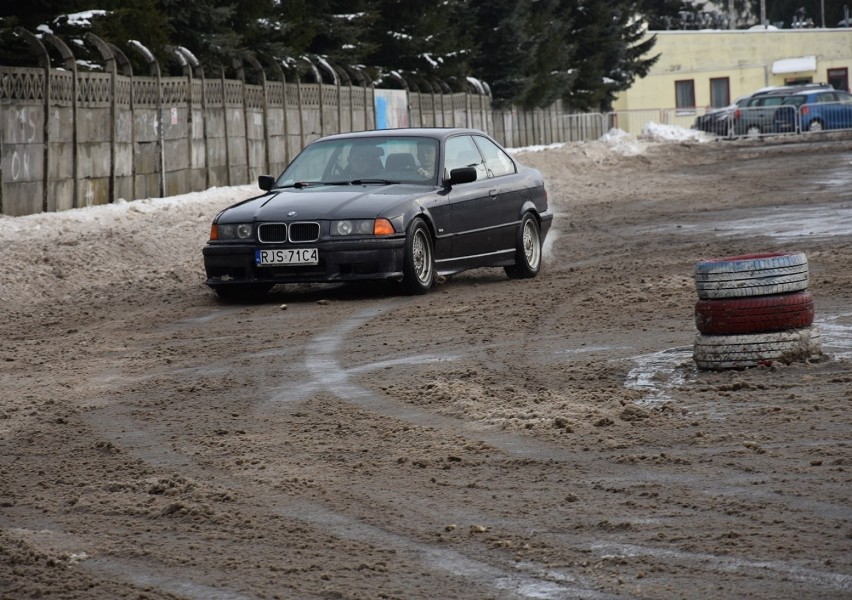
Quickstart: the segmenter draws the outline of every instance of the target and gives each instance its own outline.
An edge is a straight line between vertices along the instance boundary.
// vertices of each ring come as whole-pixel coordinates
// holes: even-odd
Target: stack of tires
[[[786,363],[820,358],[821,350],[819,331],[813,326],[814,310],[813,299],[808,289],[809,278],[807,258],[804,253],[769,253],[720,258],[701,261],[696,264],[694,276],[698,300],[695,306],[695,321],[699,333],[695,340],[693,358],[699,368],[717,370],[743,368],[769,364],[775,361]]]

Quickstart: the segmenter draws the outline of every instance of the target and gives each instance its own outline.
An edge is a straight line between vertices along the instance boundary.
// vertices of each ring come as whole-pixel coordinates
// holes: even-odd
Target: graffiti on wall
[[[408,104],[408,93],[404,90],[374,89],[375,97],[376,121],[376,129],[387,129],[405,127],[410,127]]]

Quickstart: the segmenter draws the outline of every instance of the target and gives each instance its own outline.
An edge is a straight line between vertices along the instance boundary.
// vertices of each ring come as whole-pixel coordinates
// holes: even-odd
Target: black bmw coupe
[[[261,176],[258,183],[264,193],[229,207],[216,215],[203,253],[208,285],[224,299],[258,298],[278,284],[386,279],[399,281],[408,294],[426,294],[439,274],[444,276],[479,267],[503,267],[510,278],[534,278],[541,268],[542,244],[553,220],[542,175],[536,170],[523,166],[490,137],[479,130],[459,128],[413,128],[361,132],[328,136],[307,145],[278,178]]]

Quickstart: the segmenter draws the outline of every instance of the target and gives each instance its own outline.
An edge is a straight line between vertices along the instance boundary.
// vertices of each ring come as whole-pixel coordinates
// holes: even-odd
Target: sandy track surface
[[[201,253],[210,220],[220,207],[255,192],[244,186],[215,201],[189,195],[181,205],[143,202],[77,217],[49,215],[0,220],[3,258],[0,296],[0,598],[376,599],[489,598],[849,598],[852,594],[852,508],[850,504],[852,362],[852,139],[840,137],[811,142],[657,143],[617,147],[592,142],[518,155],[545,174],[557,216],[540,277],[509,281],[501,271],[481,270],[452,277],[423,297],[400,296],[393,285],[305,286],[279,289],[260,305],[224,305],[204,286]],[[817,361],[720,372],[697,371],[692,359],[695,262],[705,258],[768,251],[806,251],[825,356]]]

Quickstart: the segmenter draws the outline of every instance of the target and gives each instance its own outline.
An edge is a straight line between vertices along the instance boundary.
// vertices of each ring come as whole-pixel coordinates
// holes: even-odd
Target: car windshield
[[[317,142],[308,146],[297,156],[276,181],[276,187],[305,187],[313,185],[380,184],[394,183],[435,184],[437,176],[438,141],[431,138],[408,136],[388,136],[384,137],[351,137]]]

